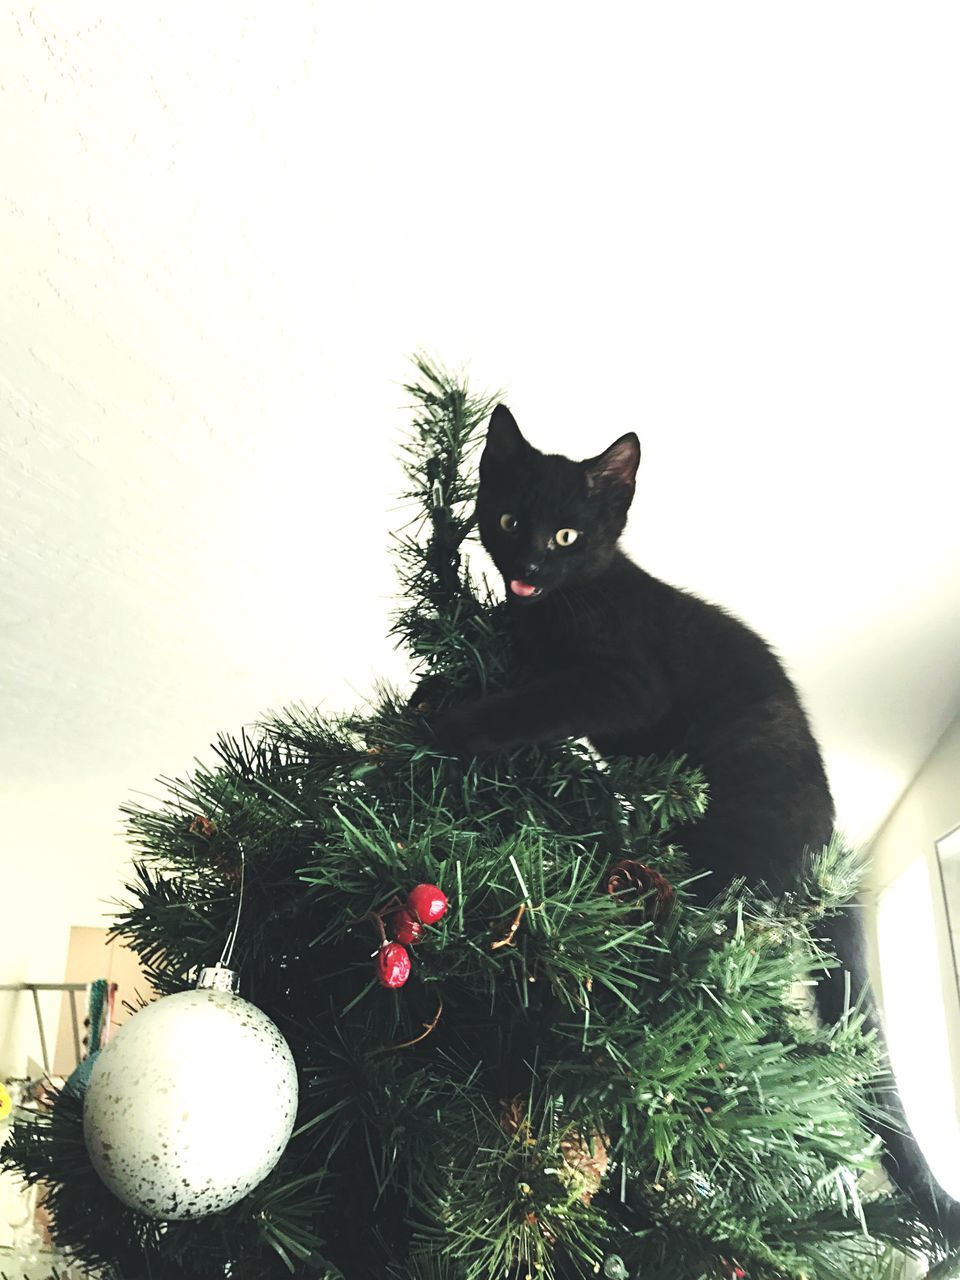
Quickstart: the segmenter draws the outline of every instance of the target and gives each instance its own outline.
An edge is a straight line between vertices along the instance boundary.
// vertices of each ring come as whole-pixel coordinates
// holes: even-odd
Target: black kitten
[[[805,846],[820,847],[832,835],[834,808],[820,754],[796,690],[775,655],[755,632],[722,609],[654,578],[629,560],[617,545],[633,498],[641,448],[634,433],[625,434],[599,456],[582,462],[540,453],[525,440],[509,410],[501,404],[493,413],[480,466],[477,517],[482,541],[504,579],[522,671],[516,689],[456,708],[438,721],[434,730],[445,745],[473,754],[571,736],[588,738],[602,755],[685,754],[691,764],[702,768],[710,788],[706,817],[676,834],[694,864],[718,874],[707,883],[715,889],[737,874],[782,890],[794,881]]]

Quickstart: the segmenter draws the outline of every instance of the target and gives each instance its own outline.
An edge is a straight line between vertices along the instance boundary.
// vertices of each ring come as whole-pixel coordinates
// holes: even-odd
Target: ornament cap
[[[201,968],[197,982],[197,989],[207,989],[225,991],[235,994],[239,991],[239,976],[236,971],[220,965]]]

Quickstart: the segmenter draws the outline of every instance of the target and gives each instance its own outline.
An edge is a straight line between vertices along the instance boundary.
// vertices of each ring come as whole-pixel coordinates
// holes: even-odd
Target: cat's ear
[[[603,488],[613,488],[628,491],[632,496],[640,457],[640,443],[635,433],[629,432],[622,436],[603,453],[583,464],[587,480],[588,493],[592,494]]]
[[[530,451],[530,446],[523,436],[510,410],[504,404],[498,404],[493,411],[488,428],[486,443],[481,459],[481,471],[488,465],[506,464],[518,460]]]

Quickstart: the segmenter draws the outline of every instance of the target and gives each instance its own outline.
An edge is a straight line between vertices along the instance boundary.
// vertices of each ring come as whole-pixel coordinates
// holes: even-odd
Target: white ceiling
[[[389,556],[408,353],[420,347],[452,366],[467,365],[477,388],[503,387],[525,432],[542,448],[586,457],[633,428],[643,443],[640,489],[626,545],[648,569],[738,611],[777,645],[802,689],[825,747],[842,820],[856,839],[874,830],[960,707],[960,387],[957,377],[960,281],[958,10],[952,6],[601,5],[233,3],[229,6],[62,1],[8,6],[0,17],[0,584],[1,775],[12,794],[45,794],[65,826],[113,837],[112,806],[160,773],[182,772],[214,736],[294,699],[344,708],[405,667],[385,638],[393,578]]]

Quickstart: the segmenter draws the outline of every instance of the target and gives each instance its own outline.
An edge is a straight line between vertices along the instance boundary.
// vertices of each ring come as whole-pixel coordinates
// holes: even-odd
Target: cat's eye
[[[503,530],[510,532],[514,532],[518,526],[518,522],[512,514],[508,513],[504,513],[500,518],[500,525]]]
[[[555,540],[558,545],[562,547],[566,547],[571,545],[576,541],[579,536],[579,532],[575,529],[571,528],[565,528],[558,530],[555,536]]]

